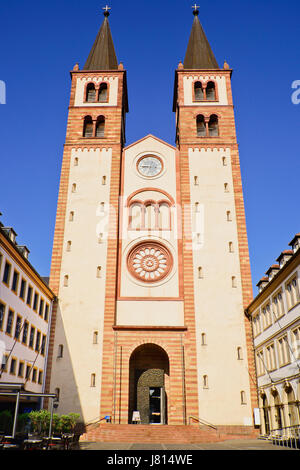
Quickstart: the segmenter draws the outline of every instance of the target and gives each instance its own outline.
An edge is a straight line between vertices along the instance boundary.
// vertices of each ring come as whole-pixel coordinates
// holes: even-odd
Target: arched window
[[[241,405],[246,404],[246,396],[245,391],[241,391],[240,393],[241,399],[241,404],[243,404]]]
[[[200,81],[196,81],[194,85],[194,93],[195,101],[200,101],[204,100],[204,94],[202,86],[202,83]]]
[[[96,100],[96,92],[95,85],[93,83],[89,83],[87,86],[86,91],[86,101],[89,102],[95,102]]]
[[[206,135],[206,131],[205,120],[203,115],[198,115],[197,118],[197,136],[200,137],[205,137]]]
[[[209,100],[216,100],[216,96],[215,83],[210,81],[211,82],[208,82],[206,90],[206,99]]]
[[[164,230],[171,230],[171,209],[169,204],[165,202],[161,202],[159,205],[158,211],[159,219],[159,229]]]
[[[104,116],[100,116],[97,118],[96,129],[96,137],[101,138],[103,138],[105,134],[105,118]]]
[[[144,206],[145,208],[145,229],[148,230],[153,230],[157,228],[157,211],[155,202],[147,201]]]
[[[210,118],[208,125],[209,136],[212,137],[217,137],[219,136],[219,132],[218,117],[215,115],[211,115]]]
[[[107,83],[101,83],[99,90],[98,98],[98,102],[107,102],[108,94],[108,88]]]
[[[135,202],[130,206],[129,211],[129,228],[133,230],[139,230],[142,228],[143,224],[143,207],[141,203],[139,202]]]
[[[86,138],[93,137],[93,121],[91,116],[86,116],[84,120],[83,137],[88,137]]]

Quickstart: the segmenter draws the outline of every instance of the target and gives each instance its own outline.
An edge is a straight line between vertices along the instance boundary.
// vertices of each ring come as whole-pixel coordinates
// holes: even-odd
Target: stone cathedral
[[[199,11],[195,7],[193,24],[184,62],[179,64],[175,73],[173,106],[176,140],[172,145],[150,134],[129,145],[125,144],[126,115],[128,111],[127,74],[122,63],[118,63],[108,19],[108,8],[104,13],[104,20],[84,67],[75,66],[71,73],[71,95],[58,201],[51,270],[50,287],[58,298],[53,313],[46,388],[58,394],[58,413],[79,412],[85,424],[100,422],[105,419],[116,425],[139,423],[146,425],[188,425],[195,422],[252,431],[254,426],[253,413],[256,403],[255,373],[251,345],[251,329],[243,310],[253,298],[241,176],[231,86],[232,71],[227,63],[219,66],[199,20]],[[170,70],[170,83],[174,74]]]

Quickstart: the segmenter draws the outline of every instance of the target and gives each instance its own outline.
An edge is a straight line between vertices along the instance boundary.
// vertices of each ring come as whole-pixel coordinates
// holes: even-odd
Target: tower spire
[[[201,24],[198,17],[199,13],[199,7],[196,3],[193,7],[194,22],[193,23],[190,39],[188,45],[184,62],[184,69],[219,69],[218,64],[211,48]]]
[[[104,19],[88,58],[84,67],[84,70],[91,70],[95,71],[104,70],[114,70],[118,69],[118,63],[113,42],[110,28],[108,20],[110,13],[111,8],[107,4],[103,9]]]

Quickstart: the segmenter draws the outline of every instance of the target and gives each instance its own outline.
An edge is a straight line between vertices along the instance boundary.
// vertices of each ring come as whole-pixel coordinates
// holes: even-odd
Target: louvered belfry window
[[[87,116],[86,118],[85,116],[84,125],[83,136],[86,137],[93,137],[93,122],[91,116]]]
[[[103,138],[105,134],[105,120],[104,116],[99,116],[97,120],[96,129],[96,137],[101,138]]]
[[[203,115],[198,115],[197,118],[197,136],[200,137],[205,137],[206,135],[206,129],[204,117]]]
[[[204,99],[204,95],[202,85],[199,81],[194,84],[194,93],[195,99],[196,101],[200,101]]]
[[[95,85],[93,83],[89,83],[91,84],[88,84],[86,94],[86,101],[89,102],[95,102],[96,98],[96,94]]]
[[[216,100],[216,96],[215,83],[213,82],[208,82],[206,90],[206,96],[207,100]]]
[[[219,132],[218,117],[215,115],[211,115],[210,118],[208,126],[209,132],[209,136],[212,137],[217,137],[219,136]]]
[[[107,102],[108,92],[108,88],[106,83],[102,83],[100,86],[99,91],[98,101],[101,102]]]

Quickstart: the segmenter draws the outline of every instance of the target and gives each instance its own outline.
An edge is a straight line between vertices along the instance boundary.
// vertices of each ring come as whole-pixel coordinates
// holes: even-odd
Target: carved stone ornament
[[[127,267],[132,276],[141,281],[148,283],[155,283],[165,278],[171,271],[173,264],[173,258],[169,250],[158,242],[150,241],[141,243],[134,247],[130,252],[127,259]]]

